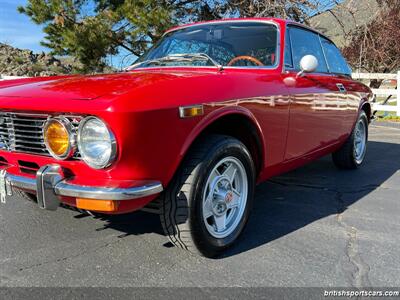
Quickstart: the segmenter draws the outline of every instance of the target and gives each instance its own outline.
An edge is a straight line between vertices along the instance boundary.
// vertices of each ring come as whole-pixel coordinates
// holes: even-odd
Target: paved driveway
[[[223,257],[218,259],[208,259],[192,256],[169,245],[163,235],[157,216],[141,212],[128,215],[97,219],[66,209],[60,209],[55,212],[41,211],[34,204],[14,197],[9,199],[6,205],[0,205],[0,286],[15,286],[260,286],[400,286],[400,129],[372,127],[366,164],[358,171],[338,171],[327,157],[286,175],[272,179],[257,188],[255,208],[250,221],[239,243]]]

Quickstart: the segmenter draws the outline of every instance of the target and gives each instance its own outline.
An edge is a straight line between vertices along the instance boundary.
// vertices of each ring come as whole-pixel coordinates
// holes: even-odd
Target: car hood
[[[76,76],[31,78],[5,81],[0,81],[0,97],[29,98],[52,99],[60,99],[65,100],[69,99],[80,100],[92,100],[107,95],[119,95],[129,92],[134,89],[140,88],[162,82],[190,77],[198,77],[206,74],[206,72],[170,71],[171,72],[159,71],[137,71],[133,72],[97,75],[89,76]]]

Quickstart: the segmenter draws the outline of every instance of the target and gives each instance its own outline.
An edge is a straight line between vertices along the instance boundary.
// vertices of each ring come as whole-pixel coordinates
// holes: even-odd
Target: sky
[[[49,52],[49,49],[40,45],[40,41],[44,39],[44,34],[42,31],[42,26],[34,23],[25,15],[21,14],[17,11],[17,7],[26,4],[27,0],[0,0],[0,42],[9,44],[20,49],[29,49],[36,53],[45,52]],[[107,58],[108,60],[114,67],[119,68],[121,67],[121,62],[127,53],[126,54],[123,50],[119,55]],[[134,58],[129,61],[124,60],[124,66],[136,58]]]
[[[26,3],[28,1],[22,0],[0,0],[0,41],[22,49],[29,49],[35,52],[48,51],[48,49],[40,45],[40,41],[43,39],[44,35],[40,26],[34,23],[26,16],[21,14],[17,11],[17,7]]]

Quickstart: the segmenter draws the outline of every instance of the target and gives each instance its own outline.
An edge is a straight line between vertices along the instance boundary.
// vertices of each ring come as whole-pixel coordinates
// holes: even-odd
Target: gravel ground
[[[194,256],[171,246],[163,234],[157,216],[143,212],[104,218],[95,218],[65,209],[59,209],[55,212],[39,210],[35,204],[15,197],[10,197],[5,205],[0,205],[0,286],[42,286],[61,287],[98,286],[102,287],[177,286],[223,287],[227,286],[258,287],[280,286],[291,287],[361,287],[370,286],[381,287],[400,286],[400,196],[400,129],[371,126],[369,147],[365,163],[361,169],[354,171],[338,171],[327,157],[302,168],[271,180],[258,186],[254,210],[249,223],[238,244],[222,257],[217,259],[207,259]]]

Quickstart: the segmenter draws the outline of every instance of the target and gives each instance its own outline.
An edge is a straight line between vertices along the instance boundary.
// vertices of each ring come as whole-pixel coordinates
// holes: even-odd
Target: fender
[[[373,96],[373,94],[371,93],[365,93],[361,95],[360,103],[358,109],[357,115],[355,118],[352,126],[351,129],[347,135],[338,145],[339,147],[344,144],[348,137],[350,136],[354,129],[356,125],[358,117],[364,106],[369,106],[370,115],[367,115],[369,123],[372,119],[372,108],[369,98],[370,100]]]
[[[261,166],[261,170],[264,169],[266,149],[265,148],[265,142],[264,135],[260,126],[254,115],[252,114],[250,110],[240,106],[230,106],[217,109],[206,115],[192,130],[183,144],[180,151],[179,156],[179,160],[176,166],[178,166],[192,144],[206,128],[214,122],[221,118],[225,116],[234,114],[243,116],[247,118],[256,128],[258,137],[261,143],[261,160],[262,158]]]
[[[369,115],[367,115],[369,122],[371,122],[372,118],[372,107],[370,101],[366,98],[368,97],[363,97],[360,102],[360,105],[358,110],[358,114],[360,113],[364,106],[368,106],[369,108]]]

